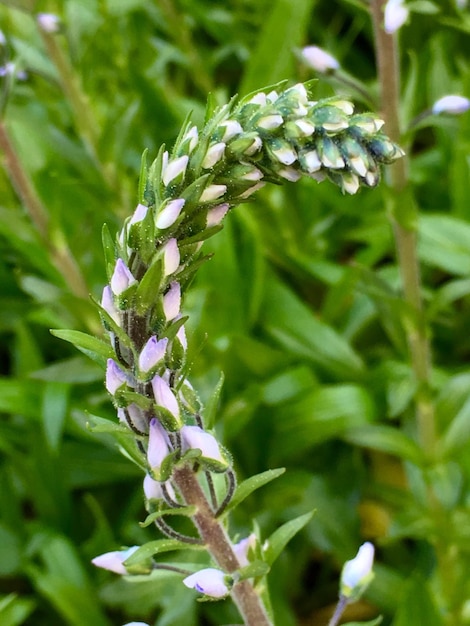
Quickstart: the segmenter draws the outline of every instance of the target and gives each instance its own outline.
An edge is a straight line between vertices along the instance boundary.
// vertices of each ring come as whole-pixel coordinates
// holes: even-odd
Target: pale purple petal
[[[166,409],[178,420],[180,416],[179,406],[175,395],[167,382],[161,377],[157,375],[152,380],[152,386],[156,404]]]
[[[223,219],[231,206],[227,203],[223,203],[216,206],[209,210],[207,215],[207,219],[206,226],[209,227],[215,226],[221,223]]]
[[[226,462],[222,455],[217,441],[215,437],[198,426],[190,426],[186,425],[181,428],[181,434],[183,445],[183,451],[190,449],[200,449],[204,458],[215,460],[222,463],[226,463]]]
[[[243,132],[243,129],[239,122],[234,120],[226,120],[219,125],[220,127],[225,129],[221,141],[226,142]]]
[[[111,288],[113,293],[118,296],[136,282],[136,281],[132,274],[122,259],[119,258],[116,262],[115,268],[110,282]]]
[[[129,222],[129,225],[132,225],[136,223],[140,222],[144,220],[146,216],[148,211],[148,207],[142,204],[138,204]]]
[[[205,170],[213,167],[223,158],[225,150],[226,144],[223,142],[219,142],[209,147],[202,163],[202,166]]]
[[[162,178],[164,185],[167,186],[177,177],[184,174],[186,170],[189,159],[189,155],[184,155],[173,160],[169,161],[163,171]]]
[[[105,286],[102,293],[101,305],[103,309],[104,309],[117,325],[120,325],[121,321],[119,312],[115,305],[112,291],[109,286]]]
[[[437,114],[444,113],[457,115],[465,112],[470,109],[470,101],[468,98],[458,95],[446,95],[436,101],[433,105],[432,110],[433,114]]]
[[[156,227],[160,229],[164,229],[168,228],[173,225],[178,218],[185,203],[185,199],[181,198],[176,199],[172,200],[162,208],[156,217],[155,222]]]
[[[212,184],[205,188],[201,195],[200,199],[200,203],[209,202],[216,200],[225,194],[227,190],[227,185]]]
[[[140,371],[146,373],[154,367],[164,358],[168,342],[168,338],[164,338],[159,341],[156,336],[152,336],[143,347],[139,356],[139,367]]]
[[[164,277],[168,276],[174,273],[178,268],[180,264],[180,254],[176,238],[170,238],[163,248],[163,255]]]
[[[54,14],[46,13],[39,13],[36,17],[38,25],[43,31],[47,33],[52,34],[59,32],[60,28],[60,20],[58,16]]]
[[[116,363],[113,359],[108,359],[107,363],[106,376],[106,389],[110,394],[114,395],[119,388],[127,382],[127,376]]]
[[[158,471],[162,463],[167,456],[170,450],[169,445],[169,440],[168,435],[160,423],[156,418],[150,420],[149,431],[149,436],[147,452],[147,459],[151,469]]]
[[[170,288],[163,298],[163,310],[166,320],[170,321],[179,315],[180,311],[181,301],[181,288],[179,283],[175,281],[171,283]]]
[[[301,55],[306,64],[319,73],[325,73],[339,69],[340,65],[336,58],[324,50],[316,46],[308,46],[303,48]]]
[[[385,6],[384,13],[384,29],[386,33],[391,34],[395,32],[407,21],[409,14],[408,8],[404,5],[403,0],[388,0]]]
[[[247,537],[241,540],[237,543],[233,545],[233,549],[242,568],[249,565],[248,554],[250,548],[254,548],[256,545],[256,535],[253,533]]]
[[[192,588],[208,596],[215,598],[223,598],[229,593],[229,589],[225,581],[225,574],[220,570],[213,568],[206,568],[195,573],[187,577],[183,580],[183,584],[188,588]]]
[[[372,573],[372,569],[374,558],[374,547],[372,543],[366,541],[360,548],[355,558],[346,562],[343,568],[341,576],[341,584],[351,589],[353,589],[359,585]]]
[[[114,551],[102,554],[94,558],[91,562],[96,566],[113,572],[119,574],[124,575],[128,573],[123,564],[123,562],[133,554],[138,548],[138,546],[134,546],[122,551]]]

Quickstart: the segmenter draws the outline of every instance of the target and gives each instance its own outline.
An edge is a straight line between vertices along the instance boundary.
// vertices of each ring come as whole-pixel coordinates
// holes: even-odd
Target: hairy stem
[[[426,326],[421,293],[421,281],[419,264],[417,256],[416,228],[417,212],[408,179],[407,159],[405,157],[392,164],[389,169],[391,192],[389,200],[389,212],[394,234],[398,260],[402,281],[405,301],[409,304],[412,312],[406,322],[406,331],[412,366],[417,383],[416,403],[418,435],[423,452],[432,459],[435,449],[436,441],[434,409],[431,398],[431,351]],[[383,10],[384,0],[372,0],[371,5],[381,97],[381,107],[388,134],[393,141],[400,142],[399,106],[399,68],[396,36],[387,34],[383,27]]]
[[[230,574],[241,568],[232,546],[223,526],[217,519],[193,471],[190,466],[186,465],[175,469],[173,476],[174,483],[179,489],[187,505],[197,505],[197,511],[194,516],[193,520],[208,550],[221,569]],[[245,626],[273,626],[268,616],[261,600],[250,581],[244,580],[235,584],[231,592],[233,598],[245,622]]]
[[[42,240],[51,254],[53,264],[63,277],[70,291],[79,298],[87,299],[89,294],[88,288],[76,262],[62,235],[58,244],[57,238],[51,237],[48,213],[37,194],[32,182],[26,172],[9,134],[8,130],[4,122],[0,120],[0,148],[4,154],[4,165],[14,188],[22,202]]]

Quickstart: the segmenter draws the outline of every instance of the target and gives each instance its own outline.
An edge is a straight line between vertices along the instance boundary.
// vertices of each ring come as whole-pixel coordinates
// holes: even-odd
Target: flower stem
[[[187,505],[197,505],[197,511],[192,518],[208,550],[221,569],[230,574],[241,568],[232,546],[223,526],[217,519],[193,471],[189,465],[174,469],[173,480],[180,491]],[[245,622],[245,626],[272,626],[261,599],[253,587],[252,583],[248,579],[234,584],[231,594]]]
[[[347,605],[348,601],[345,596],[341,596],[336,606],[335,611],[332,617],[328,623],[328,626],[337,626],[342,615]]]
[[[51,254],[53,264],[63,277],[70,291],[79,298],[88,299],[89,292],[88,288],[76,262],[61,233],[59,233],[59,244],[56,237],[51,237],[49,218],[48,214],[23,166],[4,121],[0,121],[0,148],[4,154],[4,164],[15,191],[21,200],[42,240]]]
[[[436,440],[434,408],[431,399],[431,353],[429,339],[427,332],[421,292],[421,281],[417,250],[416,230],[417,224],[417,210],[409,183],[407,158],[403,157],[389,167],[391,193],[388,199],[388,207],[393,230],[405,301],[410,307],[411,313],[405,324],[412,366],[417,384],[416,403],[418,436],[423,451],[428,458],[432,458],[435,452]],[[384,0],[372,0],[371,4],[383,117],[386,123],[387,133],[393,141],[399,142],[401,136],[399,118],[399,68],[396,35],[387,34],[383,27],[383,10]]]

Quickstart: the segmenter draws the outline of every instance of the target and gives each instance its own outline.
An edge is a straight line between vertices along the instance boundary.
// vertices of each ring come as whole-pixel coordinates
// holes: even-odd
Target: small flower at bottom
[[[118,574],[125,575],[129,573],[123,564],[138,548],[138,546],[133,546],[126,550],[107,552],[92,559],[92,563],[96,566],[113,572]]]
[[[470,109],[470,100],[464,96],[456,95],[446,95],[434,102],[432,109],[434,115],[444,113],[456,115],[461,114]]]
[[[316,46],[307,46],[302,49],[301,56],[306,64],[319,73],[327,73],[339,69],[340,65],[336,58],[324,50]]]
[[[128,623],[123,625],[124,626],[150,626],[146,623],[142,622],[132,622]]]
[[[372,569],[375,549],[372,543],[366,542],[360,547],[355,558],[348,561],[344,564],[341,575],[340,589],[341,595],[349,599],[354,600],[358,599],[371,581],[374,575]]]
[[[195,573],[187,577],[183,580],[183,583],[186,587],[194,589],[203,594],[209,597],[218,599],[226,597],[229,593],[229,587],[227,584],[227,578],[223,571],[213,568],[206,568]]]

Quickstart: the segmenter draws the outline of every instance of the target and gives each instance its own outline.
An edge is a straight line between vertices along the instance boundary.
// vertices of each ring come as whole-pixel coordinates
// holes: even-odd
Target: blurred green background
[[[371,24],[367,4],[357,0],[227,0],[83,0],[45,1],[14,0],[0,4],[1,62],[16,64],[17,80],[2,76],[2,136],[8,135],[34,195],[31,207],[17,197],[6,168],[0,172],[0,625],[110,626],[141,619],[157,626],[217,625],[238,620],[229,602],[198,604],[176,575],[128,583],[89,564],[95,555],[153,538],[152,530],[138,527],[144,516],[140,473],[107,436],[86,430],[86,411],[115,420],[99,366],[50,334],[51,327],[100,333],[99,320],[87,293],[99,298],[105,278],[100,229],[105,221],[113,233],[136,206],[141,153],[145,147],[154,158],[162,142],[171,146],[188,112],[201,124],[209,91],[219,103],[286,78],[291,83],[316,77],[297,57],[300,47],[315,43],[335,55],[348,75],[362,82],[373,103],[378,95]],[[376,577],[365,598],[346,613],[349,621],[384,615],[384,624],[398,626],[470,625],[470,367],[470,113],[459,117],[441,117],[419,126],[410,141],[411,178],[420,207],[419,244],[428,321],[434,349],[433,381],[443,452],[431,466],[424,466],[414,435],[412,398],[415,390],[408,357],[393,240],[380,188],[345,198],[334,185],[309,180],[263,189],[251,203],[238,208],[227,218],[224,230],[204,246],[216,255],[200,271],[186,302],[194,356],[191,380],[203,399],[210,396],[223,370],[225,378],[217,429],[235,458],[240,479],[269,468],[286,467],[288,472],[239,507],[231,525],[243,536],[250,532],[255,518],[264,537],[292,517],[316,508],[314,519],[288,547],[269,575],[277,626],[326,625],[336,600],[339,569],[365,539],[375,541],[378,555]],[[401,112],[404,125],[442,96],[452,92],[470,96],[470,12],[460,2],[415,0],[411,17],[400,33],[403,78]],[[368,108],[353,89],[331,78],[320,77],[314,91],[318,99],[338,92],[354,99],[359,111]],[[35,18],[38,11],[59,15],[63,26],[57,35],[40,33]],[[426,487],[430,479],[437,504],[431,507]]]

